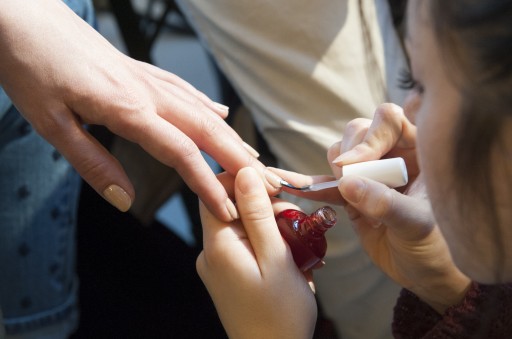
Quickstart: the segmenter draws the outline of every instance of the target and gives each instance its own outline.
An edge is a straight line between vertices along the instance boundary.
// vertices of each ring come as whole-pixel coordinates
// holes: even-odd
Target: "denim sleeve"
[[[81,181],[78,175],[66,160],[50,144],[40,137],[12,104],[4,91],[0,89],[0,308],[0,337],[14,335],[21,337],[61,339],[68,338],[77,325],[78,319],[77,295],[78,285],[75,269],[75,248],[76,214]],[[65,2],[90,25],[95,25],[94,12],[91,0],[69,0]]]

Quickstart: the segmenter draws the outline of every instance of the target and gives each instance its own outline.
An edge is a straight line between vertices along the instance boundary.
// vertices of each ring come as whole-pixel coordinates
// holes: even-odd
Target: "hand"
[[[204,250],[197,259],[197,269],[215,304],[221,320],[229,336],[233,338],[311,338],[316,320],[316,303],[312,292],[306,278],[295,265],[290,250],[281,236],[277,227],[274,214],[287,208],[298,208],[288,203],[275,201],[272,205],[264,186],[253,168],[244,168],[238,172],[234,184],[234,193],[241,220],[227,224],[217,219],[201,205],[201,216],[203,227]],[[233,183],[229,182],[225,184],[232,187]]]
[[[175,168],[191,188],[214,214],[223,220],[233,220],[235,210],[225,191],[200,153],[200,149],[209,154],[228,172],[233,173],[246,166],[256,167],[263,178],[264,165],[257,161],[240,138],[223,120],[227,115],[227,109],[213,102],[190,85],[176,76],[150,65],[131,59],[118,51],[59,0],[46,0],[27,2],[12,0],[0,1],[0,83],[20,111],[41,135],[58,149],[94,189],[121,210],[128,210],[135,196],[132,185],[118,161],[84,129],[83,123],[104,125],[114,133],[138,144],[162,163]],[[279,190],[266,183],[268,193],[275,194]]]
[[[365,119],[354,119],[347,124],[341,141],[331,146],[327,156],[333,170],[334,175],[338,178],[342,176],[342,167],[348,164],[384,158],[402,157],[406,164],[410,183],[414,182],[419,173],[419,169],[416,157],[416,128],[405,116],[403,110],[399,106],[392,104],[381,104],[376,111],[373,120]],[[400,189],[403,190],[407,188],[407,186]]]
[[[460,302],[470,284],[470,279],[461,273],[453,262],[446,242],[436,224],[424,189],[418,181],[409,189],[407,196],[372,180],[354,176],[348,176],[341,179],[339,187],[341,193],[347,202],[345,208],[361,241],[363,247],[375,264],[400,285],[410,290],[440,313],[443,313],[446,308]]]
[[[327,158],[333,171],[334,176],[319,175],[315,176],[304,175],[279,169],[271,168],[272,172],[297,187],[305,186],[314,183],[336,180],[342,176],[342,166],[354,163],[384,158],[403,157],[408,169],[409,182],[413,183],[419,172],[415,151],[416,127],[408,121],[400,107],[392,104],[383,104],[377,110],[373,120],[359,118],[351,121],[346,125],[342,141],[336,143],[329,148]],[[329,189],[316,192],[302,192],[284,187],[285,191],[291,194],[313,200],[321,201],[333,204],[345,204],[337,189]],[[404,186],[401,190],[407,189]]]
[[[410,183],[401,193],[384,185],[365,178],[353,176],[342,177],[338,187],[346,203],[345,207],[364,248],[375,264],[399,284],[413,292],[441,313],[448,307],[460,302],[471,281],[457,269],[452,260],[446,243],[435,222],[427,195],[415,158],[415,128],[408,121],[399,107],[392,105],[382,105],[377,111],[374,121],[359,121],[348,125],[343,141],[330,148],[329,159],[336,158],[335,162],[345,164],[349,162],[377,159],[383,156],[403,156],[408,165],[413,164]]]

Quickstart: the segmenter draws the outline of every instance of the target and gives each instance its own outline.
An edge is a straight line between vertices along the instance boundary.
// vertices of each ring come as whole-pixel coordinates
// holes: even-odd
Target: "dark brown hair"
[[[455,70],[454,79],[462,94],[462,104],[460,117],[454,137],[455,141],[453,173],[456,180],[454,187],[460,198],[462,213],[468,214],[468,207],[480,206],[478,212],[486,214],[489,224],[484,227],[494,227],[497,231],[500,220],[498,216],[492,178],[491,156],[498,151],[504,156],[506,145],[502,142],[504,122],[512,119],[512,0],[488,0],[484,1],[472,0],[430,0],[430,19],[435,37],[439,44],[442,56],[449,68]],[[503,237],[496,231],[494,241],[498,255],[497,269],[505,263]],[[502,184],[511,187],[512,177]],[[498,282],[501,276],[496,271]]]
[[[512,171],[508,157],[512,157],[512,152],[502,139],[504,122],[509,122],[512,117],[512,0],[430,0],[430,21],[443,58],[448,68],[455,71],[454,80],[462,95],[462,102],[460,116],[454,136],[455,145],[453,159],[454,188],[457,195],[461,215],[469,217],[475,212],[486,217],[487,223],[479,227],[489,227],[495,249],[494,273],[496,282],[505,282],[502,274],[506,264],[505,249],[508,245],[500,230],[510,225],[500,225],[495,190],[496,181],[492,177],[494,170],[493,166],[504,166],[506,171]],[[476,337],[485,334],[494,326],[493,322],[499,315],[493,305],[500,304],[499,295],[493,294],[488,296],[486,311]],[[508,189],[508,197],[512,196],[512,177],[508,176],[499,184]]]

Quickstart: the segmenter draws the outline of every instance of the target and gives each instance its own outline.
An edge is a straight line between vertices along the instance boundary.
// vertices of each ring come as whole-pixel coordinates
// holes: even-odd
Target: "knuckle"
[[[104,111],[109,113],[102,117],[106,126],[122,133],[129,133],[135,130],[140,130],[146,127],[149,122],[148,115],[156,112],[156,108],[145,96],[141,96],[135,89],[128,88],[121,92],[110,93],[109,99],[104,101],[110,102],[110,107],[105,107]]]
[[[199,121],[198,120],[200,131],[204,137],[209,138],[218,138],[221,133],[219,131],[221,127],[220,127],[219,123],[212,118],[206,115],[203,115]]]
[[[367,129],[368,127],[369,120],[364,118],[357,118],[350,121],[346,124],[345,130],[345,134],[358,132],[358,131]]]
[[[327,158],[329,162],[333,160],[341,154],[341,142],[336,142],[329,147],[327,153]]]
[[[69,129],[70,121],[69,116],[64,113],[58,112],[54,112],[50,114],[44,114],[39,118],[31,122],[33,127],[36,132],[44,138],[48,140],[56,139],[62,137]]]
[[[191,140],[187,138],[183,137],[177,137],[174,142],[176,149],[178,155],[174,158],[174,162],[173,167],[175,167],[178,172],[183,173],[185,169],[194,167],[201,158],[199,157],[200,153],[199,149],[195,143]]]
[[[375,117],[385,121],[390,121],[402,116],[403,115],[403,111],[401,107],[397,105],[390,103],[386,103],[379,105],[375,113]]]
[[[109,163],[106,159],[102,159],[97,157],[86,157],[81,159],[77,166],[80,170],[81,175],[86,181],[91,182],[99,179],[104,177],[105,173],[109,173],[110,168]]]
[[[226,251],[225,247],[214,244],[207,247],[203,252],[203,258],[200,262],[196,262],[196,268],[198,264],[199,265],[198,269],[200,269],[203,275],[206,276],[209,270],[214,271],[221,269],[225,269],[226,266],[229,265],[231,257],[228,251]]]
[[[378,198],[375,204],[374,213],[373,217],[374,217],[378,220],[385,220],[389,215],[390,211],[394,210],[393,209],[394,201],[394,196],[391,191],[390,189],[386,189]]]

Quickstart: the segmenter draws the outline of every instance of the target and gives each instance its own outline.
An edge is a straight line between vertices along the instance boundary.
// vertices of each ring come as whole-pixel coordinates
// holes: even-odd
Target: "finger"
[[[288,251],[285,243],[279,232],[269,197],[260,178],[254,169],[248,167],[240,170],[237,175],[235,181],[235,193],[237,205],[244,226],[249,239],[251,243],[261,271],[264,272],[268,269],[283,266],[278,264],[279,258],[287,258],[291,260],[291,253]]]
[[[77,120],[65,118],[72,115],[63,114],[58,123],[63,125],[61,127],[52,129],[55,130],[49,135],[45,136],[61,153],[77,171],[84,180],[99,194],[115,207],[121,211],[125,212],[130,208],[135,196],[134,189],[120,163],[93,137],[81,126]]]
[[[308,271],[304,272],[304,276],[306,280],[307,281],[310,288],[313,293],[316,293],[316,288],[314,284],[313,278],[313,274],[312,270],[306,270]],[[316,269],[316,267],[312,268],[315,269]],[[324,261],[320,262],[323,263],[323,262]]]
[[[340,180],[339,188],[342,195],[356,212],[349,213],[349,217],[361,228],[366,227],[368,223],[375,225],[383,224],[389,229],[395,232],[403,239],[412,241],[423,237],[425,233],[431,231],[434,223],[428,200],[415,198],[404,195],[380,183],[362,177],[354,176],[347,176]]]
[[[301,210],[298,206],[288,201],[273,197],[272,196],[271,200],[273,211],[274,216],[287,209],[290,209]]]
[[[279,193],[280,187],[276,187],[266,180],[265,175],[265,167],[255,156],[257,152],[241,139],[236,132],[221,119],[202,113],[193,107],[183,103],[172,103],[168,102],[169,107],[178,112],[187,112],[187,114],[182,114],[174,115],[169,111],[159,113],[165,120],[170,122],[196,143],[198,147],[212,157],[225,170],[233,175],[237,173],[239,169],[250,166],[256,169],[264,181],[268,193],[272,195]]]
[[[343,133],[343,137],[340,146],[340,154],[346,152],[350,150],[363,141],[373,121],[369,119],[358,118],[350,121],[346,124],[345,129]]]
[[[201,220],[202,230],[203,246],[204,250],[208,250],[212,247],[217,246],[217,240],[216,238],[219,230],[227,227],[226,223],[219,220],[207,207],[200,199],[199,202],[199,211]]]
[[[327,155],[327,159],[332,171],[336,178],[341,177],[342,171],[340,167],[332,162],[342,154],[350,150],[363,141],[370,126],[372,121],[369,119],[360,118],[349,121],[345,127],[342,140],[332,145],[328,150]]]
[[[339,141],[330,146],[327,152],[327,159],[333,173],[336,178],[340,178],[342,175],[342,168],[333,163],[333,161],[341,155],[342,151],[342,141]]]
[[[268,167],[267,169],[295,187],[302,187],[317,183],[336,180],[334,177],[325,175],[311,176],[301,174],[294,172],[272,167]],[[283,186],[283,191],[299,197],[303,197],[312,200],[335,204],[342,204],[342,198],[339,192],[336,188],[329,189],[313,192],[303,192],[299,190],[291,189]]]
[[[218,174],[217,173],[217,178],[224,188],[229,197],[234,201],[235,199],[234,186],[235,176],[234,176],[227,172],[223,172]]]
[[[341,166],[352,163],[379,159],[388,152],[396,145],[402,134],[404,123],[408,122],[403,113],[403,111],[399,106],[392,104],[383,104],[378,107],[371,125],[362,141],[347,152],[341,154],[338,158],[333,161],[337,166]]]
[[[147,119],[140,120],[136,128],[139,133],[134,136],[126,131],[133,128],[129,127],[124,130],[114,130],[115,133],[124,136],[127,134],[134,138],[139,145],[150,154],[164,164],[175,169],[194,193],[196,193],[212,213],[220,219],[224,221],[232,221],[238,217],[236,209],[227,194],[224,188],[217,179],[213,171],[204,158],[196,144],[185,134],[167,121],[157,116],[148,116]]]

